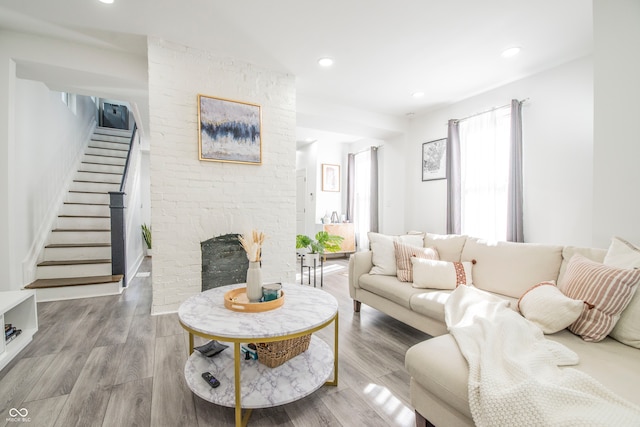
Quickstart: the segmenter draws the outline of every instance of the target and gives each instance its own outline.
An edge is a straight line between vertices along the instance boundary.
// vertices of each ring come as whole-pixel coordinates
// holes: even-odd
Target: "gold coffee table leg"
[[[333,381],[327,381],[324,385],[333,386],[338,386],[338,313],[336,313],[334,320],[334,377]]]
[[[234,346],[234,379],[235,401],[235,423],[237,427],[243,426],[242,413],[241,401],[240,378],[240,343],[235,341]]]

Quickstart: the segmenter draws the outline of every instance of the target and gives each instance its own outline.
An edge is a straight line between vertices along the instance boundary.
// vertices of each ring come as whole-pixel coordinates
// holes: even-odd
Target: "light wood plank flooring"
[[[234,409],[215,406],[192,394],[184,380],[183,369],[187,356],[188,335],[179,325],[176,314],[151,316],[151,278],[139,275],[122,295],[42,303],[38,303],[39,329],[33,340],[0,374],[0,426],[26,425],[8,420],[10,408],[28,409],[29,426],[154,426],[234,426]],[[325,264],[324,288],[339,300],[339,386],[325,386],[302,400],[274,408],[253,410],[249,426],[295,426],[306,427],[329,426],[414,426],[415,420],[408,393],[409,376],[404,367],[404,354],[409,347],[429,337],[363,304],[361,313],[354,313],[348,292],[346,259],[334,259]],[[333,326],[316,333],[333,345]],[[151,263],[148,257],[139,271],[150,272]]]

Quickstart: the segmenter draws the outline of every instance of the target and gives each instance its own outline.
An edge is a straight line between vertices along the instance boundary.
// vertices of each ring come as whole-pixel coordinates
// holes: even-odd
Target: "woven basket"
[[[263,364],[271,368],[274,368],[281,365],[287,361],[307,350],[310,343],[311,335],[312,334],[301,336],[301,337],[266,343],[257,343],[256,348],[258,355],[258,361]]]

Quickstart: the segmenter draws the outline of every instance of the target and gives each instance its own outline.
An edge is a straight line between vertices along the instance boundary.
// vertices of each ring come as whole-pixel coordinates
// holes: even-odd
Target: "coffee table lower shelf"
[[[334,365],[334,354],[329,345],[321,339],[312,335],[308,350],[275,368],[270,368],[254,360],[241,360],[241,407],[247,409],[253,409],[277,406],[292,402],[311,394],[323,385],[332,374]],[[190,389],[201,398],[218,405],[235,408],[235,400],[233,343],[225,343],[230,347],[212,358],[205,357],[195,350],[190,356],[185,366],[185,378]],[[200,375],[207,370],[222,383],[216,388],[211,388]]]

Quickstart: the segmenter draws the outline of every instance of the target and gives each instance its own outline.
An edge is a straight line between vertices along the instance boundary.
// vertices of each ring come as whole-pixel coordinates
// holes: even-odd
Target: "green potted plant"
[[[333,253],[339,251],[341,248],[341,244],[344,239],[342,236],[332,235],[325,231],[320,231],[315,235],[315,239],[311,239],[309,236],[303,235],[296,235],[296,248],[301,255],[303,255],[303,262],[307,265],[313,265],[313,260],[316,259],[317,261],[319,256],[323,255],[327,252]]]
[[[152,256],[152,243],[151,228],[145,224],[141,224],[142,231],[142,235],[146,245],[147,249],[147,256]]]

